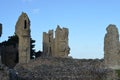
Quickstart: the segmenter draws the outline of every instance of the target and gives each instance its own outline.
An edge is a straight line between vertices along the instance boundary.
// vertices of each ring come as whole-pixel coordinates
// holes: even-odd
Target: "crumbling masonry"
[[[30,21],[26,13],[22,13],[19,18],[16,24],[15,28],[15,32],[17,35],[19,39],[18,52],[19,50],[18,54],[19,52],[19,63],[28,63],[30,59],[30,36],[31,38],[30,31]]]
[[[54,32],[53,30],[49,30],[48,33],[44,32],[43,33],[43,56],[54,57],[60,57],[64,58],[68,57],[68,55],[70,52],[70,50],[68,42],[68,38],[69,32],[68,28],[60,28],[60,26],[58,25],[55,32],[55,36],[54,37]],[[116,25],[111,24],[106,28],[107,32],[104,39],[104,62],[106,67],[109,68],[116,69],[120,69],[120,49],[119,34],[118,30],[116,26]],[[19,60],[18,59],[19,63],[28,63],[30,60],[30,36],[31,38],[30,31],[31,33],[30,28],[30,21],[26,13],[22,13],[19,17],[15,27],[15,32],[19,39],[18,50],[19,58],[18,56]],[[2,33],[2,24],[0,24],[0,37]],[[0,58],[1,58],[1,47],[0,49]],[[1,59],[0,59],[0,63],[1,63]],[[9,49],[8,51],[10,52]]]
[[[104,39],[104,58],[105,66],[108,68],[116,69],[120,69],[120,46],[119,37],[119,33],[117,28],[116,25],[111,24],[106,28],[107,32]]]
[[[0,38],[2,34],[2,24],[0,22]],[[1,47],[0,49],[0,66],[1,64]]]
[[[2,24],[0,22],[0,38],[2,34]]]
[[[49,30],[48,33],[44,32],[43,33],[43,50],[44,56],[61,57],[64,57],[62,58],[68,57],[68,56],[70,49],[68,43],[68,36],[69,32],[67,28],[60,28],[60,26],[58,25],[56,30],[55,33],[55,39],[54,37],[53,30]]]

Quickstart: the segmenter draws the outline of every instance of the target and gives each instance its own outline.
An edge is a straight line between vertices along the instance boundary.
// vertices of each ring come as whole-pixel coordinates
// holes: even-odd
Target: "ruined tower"
[[[18,49],[19,57],[19,63],[28,63],[30,59],[30,36],[31,38],[30,31],[30,21],[26,13],[22,12],[22,13],[19,17],[15,27],[15,32],[17,35],[19,39]]]
[[[67,28],[60,28],[60,26],[58,25],[55,32],[55,40],[54,47],[55,45],[54,52],[54,56],[57,57],[68,57],[68,56],[70,49],[68,45],[68,35],[69,33]]]
[[[53,30],[49,30],[48,33],[44,32],[43,33],[43,50],[44,56],[52,56],[53,50],[53,44],[54,40],[53,35]]]
[[[119,33],[117,28],[116,25],[110,24],[106,29],[107,32],[104,39],[104,58],[105,66],[109,68],[116,69],[120,69],[120,57],[119,59],[120,54],[120,50],[119,47],[120,49],[119,37]]]
[[[68,57],[68,56],[70,49],[68,45],[68,35],[69,33],[67,28],[60,28],[60,26],[58,25],[55,32],[55,37],[54,39],[53,30],[49,30],[48,33],[44,32],[43,33],[43,52],[44,54],[42,55],[46,56],[59,57],[65,58]]]

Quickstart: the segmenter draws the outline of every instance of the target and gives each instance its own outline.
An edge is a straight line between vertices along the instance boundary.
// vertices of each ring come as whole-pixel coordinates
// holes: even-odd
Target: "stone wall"
[[[43,33],[43,53],[45,54],[42,54],[46,56],[59,57],[68,57],[69,52],[70,50],[68,42],[68,38],[69,30],[66,28],[60,28],[60,26],[58,25],[55,32],[55,39],[54,36],[53,30],[49,30],[49,32],[48,33],[44,32]]]
[[[47,56],[52,56],[53,51],[54,53],[53,47],[54,49],[54,41],[53,34],[53,30],[49,30],[48,33],[44,32],[43,33],[43,52],[44,54],[42,55]]]
[[[0,80],[10,80],[9,77],[8,70],[5,66],[4,68],[1,69],[0,67]]]
[[[2,24],[0,22],[0,38],[2,34]],[[0,48],[0,66],[1,64],[1,46]]]
[[[17,76],[22,80],[117,80],[117,76],[115,72],[111,69],[105,69],[104,67],[103,60],[96,59],[92,60],[94,59],[77,59],[61,58],[52,58],[48,57],[50,58],[39,58],[34,61],[31,61],[30,64],[24,64],[22,65],[18,64],[15,68],[19,75]]]
[[[17,46],[10,45],[9,46],[5,46],[1,48],[2,50],[1,54],[2,58],[1,56],[2,64],[3,64],[8,67],[11,68],[12,68],[16,65],[18,60],[17,61],[18,57],[18,46],[16,45]]]
[[[57,57],[57,56],[60,57],[68,57],[69,52],[70,50],[68,42],[68,37],[69,33],[68,28],[60,28],[60,26],[58,25],[56,30],[55,33],[55,38],[54,49],[55,47],[54,52],[54,56]]]

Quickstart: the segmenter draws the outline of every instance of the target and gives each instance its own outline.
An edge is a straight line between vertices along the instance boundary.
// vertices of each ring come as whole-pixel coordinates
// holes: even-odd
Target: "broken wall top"
[[[0,22],[0,38],[2,34],[2,24]]]
[[[23,35],[30,35],[30,21],[28,15],[26,13],[22,12],[22,13],[19,17],[15,27],[16,32],[15,30],[15,32],[18,36]]]

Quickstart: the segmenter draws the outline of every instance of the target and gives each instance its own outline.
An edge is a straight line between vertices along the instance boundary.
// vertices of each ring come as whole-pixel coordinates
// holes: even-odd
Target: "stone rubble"
[[[18,72],[20,77],[18,78],[22,78],[24,80],[28,80],[29,77],[29,80],[116,80],[116,78],[117,78],[115,73],[114,70],[110,69],[105,69],[103,63],[105,61],[97,59],[93,60],[92,59],[88,60],[78,59],[60,58],[50,58],[46,57],[48,58],[40,58],[35,61],[31,61],[30,64],[24,64],[22,65],[18,64],[15,68]]]

